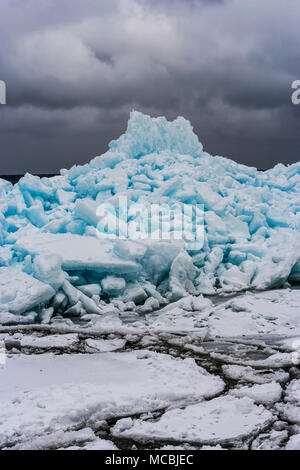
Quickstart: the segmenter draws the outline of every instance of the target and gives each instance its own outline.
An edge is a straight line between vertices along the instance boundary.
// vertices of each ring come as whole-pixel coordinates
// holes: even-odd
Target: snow
[[[242,387],[234,390],[230,393],[236,397],[248,397],[252,399],[255,403],[259,403],[267,405],[279,402],[283,391],[281,386],[274,382],[259,385],[255,385],[251,387]]]
[[[55,294],[61,295],[61,287],[67,280],[75,287],[84,286],[80,291],[92,300],[88,313],[100,313],[99,301],[110,301],[117,297],[135,302],[138,314],[157,309],[157,303],[146,299],[162,296],[166,304],[190,295],[230,293],[253,289],[262,290],[284,286],[287,281],[298,282],[300,257],[300,222],[299,211],[300,167],[298,163],[289,166],[279,165],[269,171],[261,172],[218,156],[214,157],[205,152],[190,123],[181,117],[170,123],[164,118],[153,118],[135,111],[130,116],[127,129],[123,136],[109,144],[109,150],[86,165],[73,167],[52,178],[41,178],[27,174],[15,185],[2,181],[0,195],[0,267],[7,270],[0,277],[5,278],[14,271],[30,276],[30,288],[24,296],[23,288],[25,277],[14,285],[15,294],[11,302],[1,300],[0,311],[17,314],[29,312],[39,304],[42,309],[55,305]],[[79,305],[64,302],[60,309],[73,315],[83,316],[86,307],[80,299]],[[159,212],[167,207],[174,213],[173,228],[165,217],[162,225],[163,237],[159,239]],[[236,313],[223,318],[223,324],[235,324],[239,319]],[[117,288],[102,287],[113,280],[118,284]],[[192,216],[193,210],[198,217],[194,233]],[[147,216],[149,209],[155,214],[149,226]],[[9,287],[1,281],[1,296]],[[182,232],[180,217],[183,211],[185,225]],[[250,318],[246,329],[255,329]],[[48,284],[48,288],[36,283],[32,279]],[[151,293],[145,288],[151,284]],[[120,233],[115,232],[118,225]]]
[[[53,349],[58,349],[69,348],[75,345],[78,341],[78,334],[68,334],[66,335],[53,335],[44,337],[40,337],[26,336],[21,339],[20,344],[21,348],[34,348],[46,350]]]
[[[59,431],[53,433],[47,436],[36,437],[29,441],[19,444],[9,449],[13,450],[48,450],[55,449],[59,446],[68,446],[71,444],[84,444],[95,441],[96,437],[92,430],[87,428],[82,430],[76,431],[67,432]]]
[[[288,431],[286,430],[279,431],[273,430],[269,433],[262,433],[253,441],[251,446],[251,450],[277,450],[284,445],[288,438]]]
[[[87,339],[86,341],[85,339],[86,347],[86,351],[89,352],[109,352],[116,351],[121,349],[125,346],[126,342],[126,340],[121,339],[109,340],[97,339],[99,340],[91,339]]]
[[[101,283],[103,292],[107,293],[108,295],[117,296],[123,292],[126,286],[126,282],[123,278],[119,278],[114,276],[108,276],[103,279]]]
[[[153,118],[132,111],[125,134],[109,144],[109,150],[86,165],[61,170],[60,175],[50,178],[41,178],[27,174],[15,185],[0,179],[0,448],[31,449],[118,450],[118,442],[153,443],[164,450],[201,448],[299,449],[300,401],[299,387],[300,291],[296,284],[300,279],[300,163],[288,166],[280,165],[264,173],[205,152],[190,123],[181,117],[170,123],[164,118]]]
[[[300,425],[300,379],[296,379],[292,381],[287,387],[285,391],[284,403],[278,404],[277,408],[280,412],[289,422],[294,423]]]
[[[26,255],[58,255],[61,259],[61,265],[64,270],[82,270],[84,269],[103,272],[111,271],[121,273],[135,273],[139,269],[137,264],[134,261],[121,259],[113,254],[113,243],[101,241],[96,238],[90,237],[83,237],[71,234],[37,234],[22,238],[15,243],[15,249]]]
[[[105,419],[166,408],[187,401],[197,401],[214,396],[222,391],[225,385],[221,379],[213,376],[200,367],[191,359],[175,359],[169,356],[148,351],[140,352],[106,353],[87,355],[74,354],[57,356],[50,354],[32,356],[14,355],[8,358],[5,365],[0,365],[0,398],[1,402],[0,421],[0,447],[28,441],[46,433],[51,434],[61,431],[72,431],[87,422],[92,423]]]
[[[110,441],[102,439],[95,439],[93,442],[86,444],[83,446],[77,447],[79,446],[73,446],[66,448],[60,450],[77,451],[114,451],[118,450],[117,446]]]
[[[134,439],[139,442],[164,441],[186,442],[202,444],[216,444],[236,440],[241,440],[246,436],[252,434],[265,427],[272,422],[273,418],[272,414],[260,406],[255,405],[251,399],[247,398],[238,398],[223,396],[209,401],[189,406],[182,410],[178,409],[168,411],[162,416],[160,420],[154,422],[141,420],[122,419],[116,424],[112,431],[114,436],[130,439]]]
[[[288,441],[288,442],[285,448],[287,450],[294,450],[292,451],[298,450],[299,452],[300,448],[300,434],[299,434],[292,436]]]
[[[299,313],[300,297],[300,290],[295,290],[283,289],[253,294],[249,293],[231,300],[214,310],[207,323],[212,336],[237,336],[248,335],[271,334],[277,334],[296,335],[300,334],[300,317]]]
[[[53,297],[55,293],[54,289],[49,285],[44,283],[14,267],[2,267],[0,270],[0,312],[5,311],[19,315],[34,309],[41,304],[45,303]]]
[[[229,378],[234,380],[238,380],[242,382],[248,382],[260,385],[268,383],[275,381],[278,383],[286,383],[289,379],[289,373],[282,371],[273,371],[269,369],[262,369],[256,370],[248,366],[248,367],[236,365],[223,365],[222,369],[225,375]],[[273,384],[272,387],[273,390]]]

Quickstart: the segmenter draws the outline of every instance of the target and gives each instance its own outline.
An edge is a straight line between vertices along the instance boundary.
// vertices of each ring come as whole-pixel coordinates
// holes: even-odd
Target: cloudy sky
[[[300,128],[300,107],[291,103],[291,83],[300,77],[300,0],[47,0],[0,0],[0,78],[7,83],[7,106],[0,105],[0,174],[21,173],[28,171],[35,173],[50,173],[77,163],[84,163],[105,151],[109,141],[124,132],[130,110],[135,109],[157,116],[164,115],[171,119],[181,115],[191,120],[207,152],[232,158],[237,161],[262,168],[268,168],[278,162],[291,163],[299,160]]]

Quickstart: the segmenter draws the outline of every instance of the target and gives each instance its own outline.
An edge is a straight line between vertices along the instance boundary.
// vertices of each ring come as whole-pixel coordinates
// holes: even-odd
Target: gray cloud
[[[290,0],[288,9],[285,0],[223,0],[103,0],[27,0],[25,8],[22,0],[1,0],[0,39],[3,48],[0,58],[0,78],[7,82],[7,106],[0,107],[0,144],[1,148],[0,173],[37,172],[53,172],[76,163],[83,163],[106,150],[108,141],[124,131],[129,111],[133,108],[155,115],[165,115],[171,119],[181,115],[191,120],[206,150],[213,154],[224,155],[243,163],[265,168],[279,162],[289,163],[299,160],[298,151],[300,141],[299,124],[300,109],[291,104],[291,82],[299,77],[300,50],[298,46],[300,37],[298,22],[300,8],[298,0]]]

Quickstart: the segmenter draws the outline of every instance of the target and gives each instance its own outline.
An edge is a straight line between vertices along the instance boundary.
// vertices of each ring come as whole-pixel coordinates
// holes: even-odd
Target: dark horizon
[[[207,152],[213,155],[220,155],[257,168],[270,168],[279,162],[289,164],[299,161],[298,151],[300,144],[300,105],[291,104],[292,82],[300,78],[299,65],[300,59],[299,2],[291,0],[287,6],[285,0],[244,0],[174,0],[171,4],[166,0],[51,0],[45,2],[27,1],[25,9],[22,0],[1,0],[0,39],[3,46],[0,58],[0,79],[7,83],[7,105],[0,105],[0,174],[57,174],[61,168],[69,168],[76,164],[84,164],[107,150],[109,142],[125,132],[130,111],[134,109],[155,116],[165,115],[170,121],[180,115],[189,120]]]

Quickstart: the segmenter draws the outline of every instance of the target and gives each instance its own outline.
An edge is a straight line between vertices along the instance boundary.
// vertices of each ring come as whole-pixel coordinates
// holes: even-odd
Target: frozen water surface
[[[279,165],[265,173],[205,152],[189,122],[182,118],[169,122],[164,118],[153,118],[133,111],[124,135],[109,144],[109,150],[86,165],[64,170],[56,177],[40,178],[27,174],[15,186],[0,179],[0,448],[30,449],[111,450],[132,448],[189,449],[300,449],[300,398],[299,394],[300,334],[300,197],[300,164]],[[192,214],[196,215],[200,237],[194,245],[191,238]],[[165,217],[159,226],[159,210],[166,206],[173,212],[171,225]],[[153,221],[145,231],[145,212],[154,210]],[[177,212],[184,209],[184,232]],[[164,238],[160,239],[159,227],[164,229]]]

